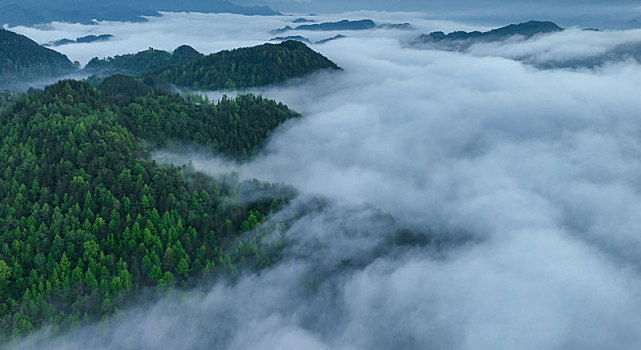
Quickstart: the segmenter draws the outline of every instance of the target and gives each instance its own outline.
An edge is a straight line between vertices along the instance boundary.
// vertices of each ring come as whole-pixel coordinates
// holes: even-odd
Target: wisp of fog
[[[285,103],[305,116],[285,124],[256,159],[241,166],[194,151],[160,150],[155,157],[161,161],[192,161],[197,169],[214,174],[236,171],[241,178],[288,183],[301,192],[300,197],[266,224],[296,220],[285,232],[276,233],[286,244],[280,261],[272,268],[246,273],[237,281],[219,283],[124,311],[108,324],[87,326],[64,335],[53,335],[44,330],[14,344],[15,348],[79,349],[148,348],[210,349],[628,349],[641,348],[641,65],[635,59],[616,56],[590,68],[543,69],[519,60],[526,56],[536,63],[591,58],[623,44],[636,45],[638,31],[587,32],[575,29],[527,40],[474,46],[467,52],[447,52],[409,46],[409,39],[429,30],[470,29],[450,22],[427,21],[415,14],[404,14],[418,30],[409,32],[380,29],[350,34],[346,38],[313,47],[345,69],[340,72],[320,73],[279,86],[251,91]],[[240,16],[219,15],[222,41],[202,43],[199,49],[240,46],[269,38],[268,30],[281,26],[287,18],[248,20]],[[156,30],[160,38],[175,28],[201,25],[204,14],[173,14],[141,24],[127,24],[145,34]],[[403,18],[403,13],[369,13],[389,22]],[[150,38],[132,36],[123,47],[133,49]],[[202,38],[184,32],[183,42],[194,43]],[[108,23],[95,28],[109,32],[115,29]],[[206,92],[214,99],[222,92]],[[102,48],[103,42],[85,48]],[[75,50],[65,51],[74,60]]]

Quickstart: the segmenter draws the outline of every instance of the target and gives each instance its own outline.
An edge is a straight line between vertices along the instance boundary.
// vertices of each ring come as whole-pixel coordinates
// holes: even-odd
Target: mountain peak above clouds
[[[57,1],[53,4],[47,1],[39,0],[0,0],[0,24],[12,26],[24,25],[28,26],[55,21],[90,24],[97,20],[136,22],[145,21],[147,16],[160,16],[160,12],[193,12],[216,13],[228,13],[244,15],[278,15],[279,13],[266,6],[241,6],[225,0],[206,1],[196,0],[184,0],[180,1],[160,0],[152,2],[141,0],[130,0],[125,5],[112,0],[100,0],[80,3],[72,0],[63,0]]]

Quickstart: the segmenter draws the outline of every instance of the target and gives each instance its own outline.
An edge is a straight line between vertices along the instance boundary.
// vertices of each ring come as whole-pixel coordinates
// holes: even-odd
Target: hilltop
[[[142,0],[130,0],[115,7],[113,1],[107,0],[86,1],[80,2],[72,0],[58,0],[49,4],[34,0],[0,0],[0,25],[7,24],[11,26],[24,25],[28,26],[55,21],[60,21],[74,23],[93,24],[94,19],[99,20],[137,22],[146,21],[145,16],[160,16],[160,12],[193,12],[216,13],[228,13],[246,15],[278,15],[279,13],[266,6],[240,6],[224,0],[203,1],[197,0],[183,0],[179,1],[165,0],[150,1]]]
[[[66,80],[17,99],[0,112],[0,281],[0,338],[27,333],[47,324],[64,328],[85,320],[96,320],[121,308],[133,294],[151,286],[161,289],[188,286],[190,281],[217,273],[226,273],[240,267],[247,257],[258,258],[268,264],[257,246],[236,247],[228,244],[275,212],[295,194],[292,189],[254,182],[250,185],[264,190],[265,196],[245,201],[238,197],[243,184],[231,178],[215,180],[190,168],[159,165],[150,158],[149,145],[161,146],[173,141],[189,141],[210,147],[220,154],[240,160],[250,156],[283,121],[300,116],[281,104],[252,95],[244,95],[214,103],[204,100],[192,101],[179,96],[156,91],[129,77],[115,76],[107,79],[98,88],[82,82]]]
[[[530,38],[536,35],[547,34],[561,31],[564,29],[552,22],[548,21],[531,21],[523,23],[517,24],[512,24],[485,32],[475,31],[469,32],[461,31],[457,31],[446,34],[442,31],[438,31],[428,34],[424,34],[415,40],[414,44],[422,44],[436,47],[442,49],[464,49],[475,43],[484,42],[501,41],[514,36],[519,36],[526,39]]]
[[[164,51],[152,49],[133,54],[104,59],[93,58],[86,67],[89,72],[125,73],[142,77],[159,82],[170,83],[180,87],[212,90],[225,89],[229,90],[267,85],[284,82],[290,79],[303,76],[324,69],[340,69],[337,65],[324,56],[316,52],[300,41],[288,40],[278,44],[267,44],[251,47],[222,51],[205,56],[186,46],[178,49],[172,54]]]
[[[36,80],[57,77],[70,73],[77,69],[77,64],[72,63],[66,56],[56,51],[43,47],[27,37],[4,29],[0,29],[0,87],[8,87],[14,84]]]

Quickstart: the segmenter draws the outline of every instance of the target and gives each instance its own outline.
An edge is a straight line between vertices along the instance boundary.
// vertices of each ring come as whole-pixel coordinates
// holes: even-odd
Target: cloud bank
[[[575,28],[570,28],[560,32],[547,35],[541,35],[529,40],[520,40],[516,38],[501,42],[475,44],[467,50],[468,53],[479,56],[495,56],[513,59],[544,68],[567,68],[586,67],[590,68],[608,63],[632,60],[641,61],[641,30],[611,31],[603,31],[583,30]]]
[[[42,332],[11,345],[15,348],[45,347],[51,349],[117,348],[250,349],[281,348],[332,349],[515,349],[628,349],[641,347],[641,132],[641,64],[628,60],[612,61],[593,69],[538,69],[511,59],[512,52],[564,57],[561,41],[583,43],[585,32],[567,31],[567,37],[546,37],[534,41],[467,53],[421,50],[402,45],[407,33],[378,29],[316,47],[344,69],[344,73],[321,73],[288,85],[253,91],[284,102],[306,116],[283,127],[254,162],[238,166],[196,153],[172,155],[193,160],[197,168],[213,173],[237,171],[240,177],[289,183],[304,194],[272,222],[286,221],[308,211],[278,238],[285,241],[282,261],[268,270],[247,273],[235,283],[224,282],[129,310],[106,325],[92,325],[58,337]],[[592,50],[616,46],[635,32],[607,32],[596,49],[585,46],[570,50],[577,57],[590,57]],[[422,31],[435,23],[419,22]]]
[[[271,6],[278,9],[282,12],[289,11],[304,13],[314,12],[318,13],[362,10],[363,9],[386,11],[415,11],[425,13],[432,18],[445,18],[453,20],[495,25],[499,24],[521,22],[533,19],[546,19],[556,21],[565,26],[584,26],[616,29],[641,27],[641,18],[637,9],[640,4],[638,0],[524,0],[517,1],[501,0],[485,0],[481,1],[465,0],[397,0],[393,1],[381,0],[314,0],[304,3],[288,0],[236,0],[238,4],[253,5],[258,4]]]
[[[73,38],[90,35],[110,34],[116,36],[109,41],[66,45],[52,48],[66,55],[73,61],[79,61],[83,66],[93,57],[104,57],[141,51],[150,47],[170,51],[185,43],[206,54],[223,50],[262,44],[275,36],[269,31],[289,25],[293,25],[291,21],[299,17],[298,15],[280,16],[243,16],[227,14],[179,13],[163,13],[163,17],[149,17],[149,22],[139,23],[101,22],[97,25],[74,24],[55,22],[45,27],[26,27],[22,26],[7,28],[24,35],[41,44],[65,38]],[[487,29],[486,27],[467,25],[445,20],[429,20],[422,13],[388,13],[372,11],[359,11],[340,14],[325,14],[312,17],[319,22],[370,18],[379,23],[394,23],[411,21],[417,31],[408,31],[403,34],[408,37],[422,31],[462,29],[466,30]],[[368,36],[369,32],[357,32],[347,31],[314,33],[307,31],[303,35],[314,41],[325,39],[338,34],[343,34],[356,37]],[[379,30],[378,34],[396,38],[398,34],[391,30]],[[287,32],[292,35],[301,34],[296,32]]]

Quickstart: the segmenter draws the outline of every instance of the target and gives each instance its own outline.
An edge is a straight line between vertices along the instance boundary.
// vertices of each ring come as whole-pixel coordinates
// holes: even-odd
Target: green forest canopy
[[[116,73],[121,73],[133,75],[143,75],[148,74],[162,67],[177,65],[184,65],[191,61],[201,57],[204,55],[187,45],[182,45],[170,53],[166,51],[151,48],[134,54],[126,54],[104,59],[94,58],[88,62],[85,69],[90,72],[97,72],[103,75],[108,75]]]
[[[32,40],[25,36],[6,30],[0,28],[0,89],[9,87],[11,85],[16,83],[46,78],[57,77],[70,73],[79,67],[73,63],[64,55],[53,50],[41,46]]]
[[[171,53],[151,48],[134,54],[126,54],[104,59],[94,58],[85,66],[85,71],[104,77],[119,73],[145,78],[146,82],[154,88],[165,88],[171,84],[181,87],[196,89],[217,90],[221,89],[232,90],[280,83],[324,69],[340,69],[337,65],[324,56],[298,41],[290,40],[277,44],[267,44],[251,47],[222,51],[206,56],[187,45],[180,46]],[[23,84],[38,80],[61,77],[79,68],[78,62],[73,63],[64,55],[38,44],[25,36],[0,29],[0,88],[16,88],[18,84]]]
[[[230,156],[243,156],[236,149],[254,150],[283,119],[298,116],[283,105],[254,96],[225,99],[216,105],[206,101],[190,102],[176,95],[163,94],[132,83],[129,77],[117,76],[97,88],[78,81],[62,81],[30,95],[24,95],[0,113],[0,337],[27,333],[45,324],[67,325],[106,316],[121,307],[130,295],[146,287],[169,288],[188,284],[191,279],[221,271],[230,271],[247,257],[263,255],[262,262],[269,265],[269,256],[250,240],[242,252],[232,249],[228,243],[255,227],[295,195],[291,189],[255,182],[270,195],[247,203],[237,196],[242,183],[231,180],[214,180],[189,168],[160,165],[151,160],[143,138],[159,143],[188,136],[193,128],[202,130],[196,142],[213,145]],[[132,88],[133,100],[120,99],[119,84]],[[280,116],[268,122],[270,112]]]
[[[195,89],[217,90],[222,89],[232,90],[280,83],[324,69],[340,69],[337,65],[324,56],[316,52],[301,42],[291,40],[276,44],[265,44],[253,47],[222,51],[209,55],[200,57],[192,48],[183,46],[172,53],[151,49],[134,54],[125,55],[104,59],[93,58],[85,68],[91,72],[105,72],[109,74],[117,72],[143,76],[151,75],[164,82]]]
[[[299,114],[290,110],[286,105],[251,94],[240,95],[234,99],[230,99],[225,96],[217,103],[213,103],[191,94],[189,98],[196,101],[189,101],[177,94],[157,92],[136,79],[122,75],[115,75],[104,80],[99,86],[104,95],[105,99],[120,106],[118,122],[135,135],[145,139],[155,146],[164,146],[174,143],[194,143],[205,146],[215,153],[237,160],[246,160],[255,154],[275,128],[292,118],[300,118]]]

